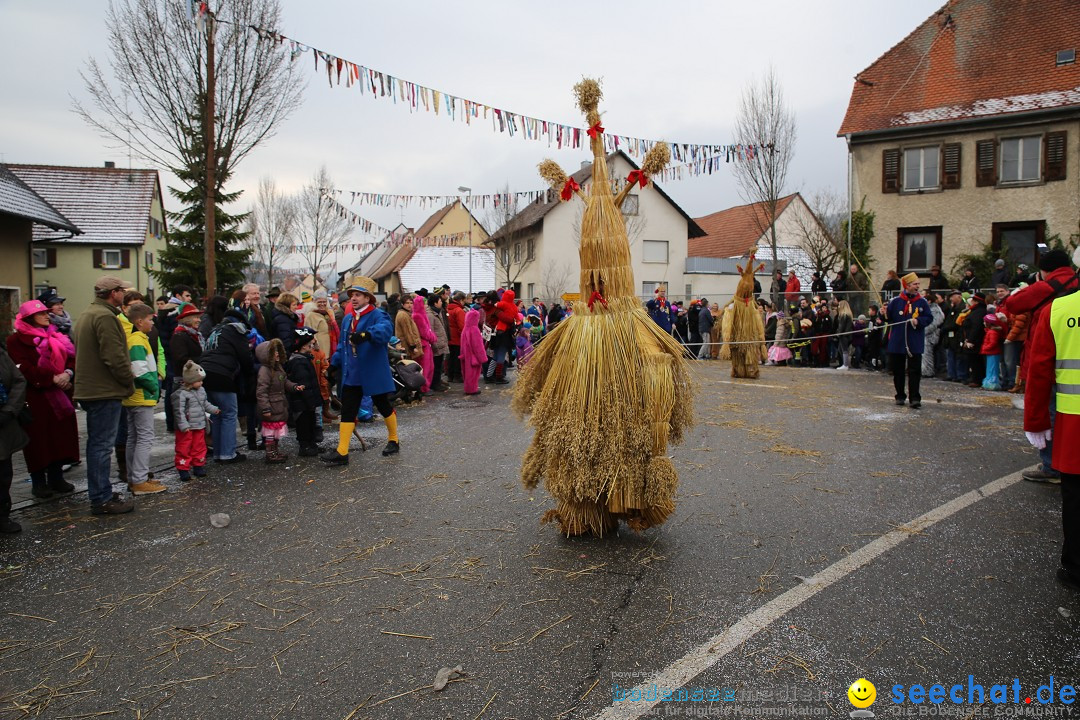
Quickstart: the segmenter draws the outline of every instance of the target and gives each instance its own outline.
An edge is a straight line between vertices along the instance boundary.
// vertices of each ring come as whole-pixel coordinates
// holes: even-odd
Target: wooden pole
[[[205,148],[206,156],[205,179],[204,246],[206,288],[207,298],[216,294],[216,230],[215,226],[216,174],[215,135],[215,96],[216,92],[214,31],[215,27],[215,19],[213,14],[207,10],[207,74],[205,112]]]

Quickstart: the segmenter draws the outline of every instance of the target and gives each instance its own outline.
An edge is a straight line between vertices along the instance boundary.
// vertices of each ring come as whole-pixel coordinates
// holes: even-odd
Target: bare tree
[[[278,190],[275,181],[270,177],[262,177],[259,182],[256,198],[248,219],[250,233],[246,242],[252,253],[253,265],[260,266],[266,273],[265,286],[273,286],[275,269],[290,252],[288,248],[295,243],[295,233],[297,217],[296,197],[286,195]],[[256,282],[262,281],[262,277],[250,279]]]
[[[568,289],[575,280],[573,276],[574,266],[570,261],[559,262],[551,261],[544,266],[540,283],[540,297],[550,305],[560,301],[561,297]]]
[[[502,191],[509,201],[499,207],[492,207],[485,214],[483,225],[488,228],[494,228],[495,231],[486,243],[493,247],[496,267],[496,282],[505,279],[504,286],[512,286],[523,271],[532,264],[535,258],[535,234],[527,227],[521,227],[520,222],[516,222],[521,209],[517,194],[512,194],[508,185]]]
[[[206,159],[190,138],[200,136],[207,89],[205,34],[192,18],[187,0],[112,0],[106,14],[111,80],[96,59],[91,58],[81,75],[91,99],[91,108],[75,99],[74,111],[119,146],[127,146],[153,164],[174,170],[201,168]],[[215,144],[219,179],[227,177],[251,150],[274,133],[279,124],[300,104],[303,87],[298,68],[291,62],[286,45],[260,39],[249,27],[274,28],[281,24],[279,0],[232,0],[218,3],[215,39],[216,70]]]
[[[334,186],[325,166],[321,166],[308,185],[304,186],[297,197],[296,240],[297,254],[303,258],[313,278],[314,285],[319,283],[320,272],[338,252],[345,241],[353,231],[353,227],[345,216],[341,215],[335,204],[325,192]]]
[[[816,191],[807,204],[811,214],[797,214],[797,230],[800,240],[800,244],[806,252],[810,263],[809,268],[795,268],[819,273],[828,283],[828,274],[843,257],[844,244],[842,240],[841,223],[843,215],[843,201],[840,195],[829,189]]]
[[[747,203],[760,203],[758,225],[762,233],[769,233],[773,260],[777,259],[777,244],[775,224],[779,200],[783,196],[790,164],[794,154],[797,132],[795,114],[786,104],[782,88],[774,70],[770,68],[761,79],[746,87],[741,95],[733,140],[744,148],[733,168],[740,194]],[[773,296],[772,300],[775,306],[780,298]]]

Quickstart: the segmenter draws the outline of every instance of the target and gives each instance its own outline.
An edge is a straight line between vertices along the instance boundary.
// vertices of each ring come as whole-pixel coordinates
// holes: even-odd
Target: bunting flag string
[[[255,25],[247,26],[263,41],[287,47],[293,62],[311,51],[316,72],[324,68],[330,87],[344,85],[348,88],[357,87],[361,94],[405,105],[411,113],[423,111],[446,117],[452,122],[489,123],[495,132],[528,140],[546,141],[549,147],[577,149],[587,145],[590,134],[601,134],[607,153],[621,150],[634,157],[642,157],[660,141],[605,132],[602,127],[588,129],[529,116],[458,96],[394,76],[389,73],[347,60],[294,39],[276,31]],[[707,165],[710,173],[718,168],[717,161],[728,163],[742,159],[753,159],[760,151],[773,151],[774,145],[705,144],[669,142],[674,162]]]
[[[499,208],[516,203],[520,208],[544,198],[551,203],[550,190],[535,190],[463,195],[415,194],[388,193],[328,188],[322,188],[323,195],[332,195],[343,199],[348,196],[349,205],[363,205],[378,207],[437,209],[461,200],[473,211],[486,209],[490,207]],[[699,161],[669,167],[651,178],[655,181],[671,182],[702,175],[709,175],[719,171],[724,158],[714,157]],[[626,181],[621,178],[612,178],[612,192],[618,192]]]
[[[369,251],[380,245],[386,245],[395,247],[407,244],[413,247],[448,247],[457,245],[469,235],[465,232],[434,236],[417,237],[410,231],[397,231],[386,228],[352,211],[333,198],[332,194],[339,192],[332,189],[325,189],[323,196],[326,202],[330,204],[337,214],[367,234],[379,237],[381,239],[355,243],[349,243],[339,246],[341,250]],[[301,252],[311,248],[301,245],[290,245],[290,252]]]

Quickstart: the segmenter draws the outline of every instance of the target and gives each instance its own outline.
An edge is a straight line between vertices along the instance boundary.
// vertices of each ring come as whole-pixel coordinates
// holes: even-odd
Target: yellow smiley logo
[[[876,689],[874,685],[864,678],[860,678],[853,683],[848,689],[848,696],[849,700],[853,706],[860,709],[864,709],[872,705],[876,698]]]

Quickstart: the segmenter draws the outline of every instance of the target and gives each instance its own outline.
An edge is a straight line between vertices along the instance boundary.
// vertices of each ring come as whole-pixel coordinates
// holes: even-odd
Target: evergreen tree
[[[151,272],[165,290],[179,284],[186,284],[206,295],[205,250],[204,238],[205,186],[205,171],[200,162],[202,156],[202,133],[197,122],[184,133],[191,139],[188,156],[191,160],[187,168],[172,168],[175,175],[188,187],[184,189],[169,187],[170,194],[184,205],[183,211],[166,213],[174,227],[168,234],[166,248],[158,254],[160,269]],[[241,246],[249,233],[240,229],[249,213],[234,215],[223,211],[223,204],[235,202],[243,192],[225,193],[222,187],[232,175],[219,169],[217,176],[215,215],[216,272],[219,294],[238,287],[245,281],[244,271],[250,261],[251,251]]]
[[[867,273],[873,265],[873,260],[870,254],[870,246],[874,236],[874,224],[876,213],[865,209],[865,195],[858,210],[853,211],[851,215],[851,233],[850,242],[852,262],[857,261]],[[843,218],[841,222],[841,239],[846,241],[848,232],[848,218]]]

